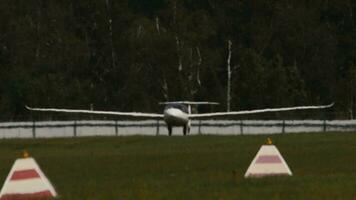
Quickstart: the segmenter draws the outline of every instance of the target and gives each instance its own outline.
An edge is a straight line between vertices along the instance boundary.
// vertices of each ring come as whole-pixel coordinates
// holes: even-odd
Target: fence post
[[[326,132],[326,119],[324,119],[323,124],[323,132]]]
[[[73,126],[73,136],[76,137],[77,137],[77,123],[75,119]]]
[[[156,125],[156,136],[160,135],[159,134],[159,127],[160,129],[159,125],[160,127],[159,120],[157,120]]]
[[[115,120],[115,136],[118,136],[118,122],[119,121]]]
[[[285,120],[283,120],[282,123],[282,133],[285,133]]]
[[[198,129],[198,134],[201,135],[201,120],[199,120]]]
[[[32,135],[35,140],[36,137],[36,124],[34,120],[33,119],[32,130]]]
[[[244,121],[240,120],[240,134],[243,135],[243,122]]]

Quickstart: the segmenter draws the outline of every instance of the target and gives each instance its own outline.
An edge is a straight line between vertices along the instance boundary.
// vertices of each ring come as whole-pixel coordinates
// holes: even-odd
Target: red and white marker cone
[[[28,156],[27,152],[24,153],[24,158],[16,160],[0,192],[0,200],[16,200],[29,199],[50,198],[58,196],[56,192],[52,185],[46,177],[34,159]]]
[[[275,145],[272,145],[272,141],[268,138],[268,145],[262,145],[257,154],[251,163],[245,174],[245,178],[252,177],[276,176],[283,175],[287,175],[291,177],[292,173],[290,169],[282,156],[278,150]]]

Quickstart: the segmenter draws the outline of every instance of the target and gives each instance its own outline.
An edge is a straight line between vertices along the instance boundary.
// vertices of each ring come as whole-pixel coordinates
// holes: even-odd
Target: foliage
[[[42,0],[18,1],[2,0],[0,8],[0,112],[3,119],[29,118],[31,114],[24,109],[24,105],[110,110],[159,112],[157,102],[167,100],[210,100],[224,103],[226,95],[226,75],[227,41],[232,40],[232,65],[234,69],[232,77],[232,106],[233,110],[312,104],[324,104],[336,101],[336,105],[329,117],[340,118],[350,118],[349,113],[355,109],[353,98],[356,90],[350,89],[349,84],[354,78],[356,51],[355,14],[356,5],[351,1],[273,1],[175,0],[134,1],[124,0],[116,1],[110,0],[46,1]]]

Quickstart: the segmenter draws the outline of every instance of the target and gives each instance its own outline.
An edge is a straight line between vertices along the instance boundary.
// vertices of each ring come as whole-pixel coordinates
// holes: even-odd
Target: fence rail
[[[116,120],[112,121],[43,121],[21,122],[6,122],[0,123],[0,138],[34,138],[57,137],[70,137],[93,136],[105,136],[144,135],[167,135],[167,131],[164,122],[160,120],[128,121],[121,121]],[[191,134],[217,134],[228,135],[251,134],[293,133],[302,132],[318,132],[341,131],[356,131],[356,120],[335,120],[331,121],[323,120],[196,120],[192,122]],[[182,135],[182,128],[174,128],[173,135]]]

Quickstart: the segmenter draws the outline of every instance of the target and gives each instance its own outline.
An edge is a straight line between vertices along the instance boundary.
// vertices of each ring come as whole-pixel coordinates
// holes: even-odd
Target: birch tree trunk
[[[181,72],[183,68],[182,64],[181,45],[182,45],[179,38],[178,34],[177,21],[177,1],[174,1],[173,4],[173,25],[176,26],[175,31],[175,37],[177,49],[178,61],[178,71]]]
[[[199,47],[197,45],[196,49],[198,57],[197,70],[197,82],[199,86],[201,86],[200,73],[200,66],[202,62],[202,60]]]
[[[111,4],[111,0],[106,0],[106,6],[108,17],[109,32],[109,36],[111,51],[112,67],[115,68],[116,68],[116,53],[113,42],[113,36],[112,25],[112,21]]]
[[[178,71],[181,72],[183,68],[182,61],[181,49],[180,44],[181,46],[179,38],[177,35],[176,37],[177,52],[178,56]]]
[[[232,44],[231,40],[228,40],[228,50],[227,67],[227,112],[231,111],[230,110],[231,93],[231,73],[232,75],[231,66],[231,59],[232,49],[231,51]]]
[[[354,104],[353,106],[354,102],[354,91],[353,87],[354,89],[353,85],[354,87],[355,72],[353,71],[351,71],[350,76],[351,76],[350,87],[351,85],[350,89],[349,94],[350,92],[349,109],[348,107],[349,112],[349,116],[352,121],[354,119],[353,110]]]
[[[160,28],[159,19],[157,16],[155,19],[156,25],[156,29],[159,35],[160,35]]]
[[[349,112],[350,116],[349,116],[352,121],[354,119],[353,110],[353,95],[351,95],[349,108]]]
[[[41,31],[41,21],[42,15],[41,6],[41,2],[37,2],[37,14],[36,29],[36,33],[38,41],[37,40],[36,48],[35,57],[37,62],[40,58],[41,50],[41,42],[39,41],[41,37],[40,35]]]
[[[166,101],[169,101],[168,89],[168,85],[165,77],[163,74],[163,84],[162,85],[163,95]]]

